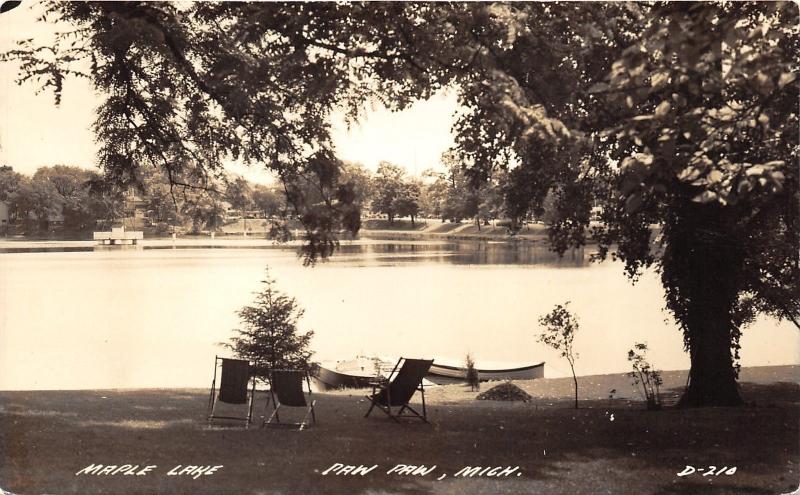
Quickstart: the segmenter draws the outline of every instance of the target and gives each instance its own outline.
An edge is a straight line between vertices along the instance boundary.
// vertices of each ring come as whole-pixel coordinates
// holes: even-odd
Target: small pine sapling
[[[287,296],[275,289],[275,281],[267,276],[262,290],[257,293],[253,305],[243,307],[238,313],[244,327],[236,331],[238,335],[232,338],[226,346],[235,352],[238,357],[251,361],[254,367],[253,374],[263,381],[267,380],[272,369],[296,369],[312,371],[316,365],[310,361],[312,351],[308,348],[314,331],[301,332],[296,324],[303,314],[295,299]]]

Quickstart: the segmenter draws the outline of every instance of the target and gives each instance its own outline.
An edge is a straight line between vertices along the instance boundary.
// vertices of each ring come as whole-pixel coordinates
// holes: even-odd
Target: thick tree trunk
[[[733,234],[732,219],[725,208],[717,205],[694,204],[685,205],[673,224],[667,227],[668,246],[664,253],[662,278],[667,292],[668,305],[684,329],[685,342],[689,351],[691,364],[688,387],[679,404],[688,407],[719,406],[733,406],[742,404],[736,380],[732,351],[738,332],[732,322],[732,313],[739,293],[739,276],[742,262],[741,247]]]
[[[718,246],[712,251],[701,248],[695,250],[694,259],[689,262],[694,268],[694,279],[692,283],[696,290],[691,300],[687,301],[687,318],[691,365],[688,388],[680,403],[683,406],[733,406],[741,404],[731,350],[733,326],[731,320],[731,314],[736,294],[731,280],[736,269],[729,263],[736,263],[729,246]]]
[[[704,324],[699,324],[693,333],[697,334],[692,338],[691,363],[688,387],[678,405],[686,407],[719,406],[736,406],[742,404],[737,385],[730,348],[730,327],[718,318],[714,318],[709,315],[709,320]]]

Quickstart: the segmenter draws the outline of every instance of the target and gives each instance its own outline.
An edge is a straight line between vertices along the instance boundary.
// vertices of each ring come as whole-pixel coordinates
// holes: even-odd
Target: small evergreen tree
[[[467,353],[465,361],[466,374],[466,379],[470,387],[471,391],[479,391],[480,387],[479,374],[475,366],[474,360],[470,353]]]
[[[237,330],[238,336],[232,338],[227,347],[233,350],[238,357],[250,360],[254,365],[254,375],[263,380],[267,379],[271,369],[300,369],[311,370],[315,365],[310,360],[312,352],[308,347],[314,331],[301,333],[297,326],[297,322],[304,312],[297,304],[295,299],[285,295],[275,289],[275,281],[267,275],[263,290],[257,294],[253,305],[243,307],[238,313],[245,328]]]
[[[539,318],[539,323],[546,328],[539,336],[539,341],[561,352],[561,356],[567,359],[571,369],[573,377],[575,393],[575,408],[578,409],[578,383],[574,367],[574,363],[577,356],[573,350],[573,343],[574,335],[579,328],[579,324],[576,317],[567,309],[569,301],[563,305],[559,304],[549,313]]]

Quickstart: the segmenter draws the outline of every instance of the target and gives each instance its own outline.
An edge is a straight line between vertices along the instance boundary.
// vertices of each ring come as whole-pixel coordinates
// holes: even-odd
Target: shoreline
[[[339,240],[342,245],[362,241],[368,242],[377,241],[425,241],[444,242],[453,241],[486,242],[511,246],[523,244],[542,244],[547,242],[546,237],[535,235],[505,236],[438,233],[433,232],[362,230],[356,238],[343,237]],[[186,246],[200,245],[221,246],[225,245],[238,246],[250,244],[262,246],[289,247],[297,247],[302,245],[303,241],[299,239],[282,242],[277,241],[252,233],[245,236],[241,233],[229,233],[214,236],[202,235],[180,236],[174,239],[170,236],[152,236],[146,237],[136,245],[104,246],[108,248],[129,248],[138,246],[149,247],[177,245]],[[26,246],[60,246],[77,248],[104,247],[91,239],[69,237],[61,238],[43,238],[20,236],[12,237],[0,237],[0,248],[5,247],[12,248]],[[583,247],[594,245],[591,241]]]
[[[512,243],[521,241],[528,242],[539,242],[546,241],[546,235],[536,234],[520,234],[516,235],[504,234],[475,234],[471,233],[457,234],[442,232],[408,231],[402,230],[366,230],[362,229],[356,237],[352,238],[344,236],[339,240],[343,242],[362,239],[383,240],[469,240],[505,242]],[[207,234],[201,234],[181,235],[176,238],[177,241],[226,240],[257,240],[277,242],[264,236],[264,232],[256,232],[248,231],[247,236],[242,232],[229,232],[217,233],[214,238]],[[0,237],[0,243],[44,242],[81,243],[88,243],[97,244],[97,242],[85,236],[32,236],[17,235]],[[143,241],[169,241],[173,239],[170,235],[150,235],[145,237]],[[288,242],[301,242],[300,238]]]
[[[522,228],[517,234],[511,235],[506,227],[500,227],[492,225],[485,225],[479,228],[474,222],[453,223],[430,220],[419,221],[413,228],[408,221],[399,220],[393,225],[371,219],[363,220],[362,227],[354,240],[362,238],[381,240],[471,240],[505,242],[538,242],[547,240],[546,226],[542,224],[529,224]],[[253,239],[266,240],[267,229],[266,220],[260,219],[249,219],[246,234],[242,220],[221,227],[216,233],[217,239],[242,240]],[[36,235],[7,235],[0,238],[0,242],[71,242],[92,241],[92,232],[61,232]],[[179,234],[177,240],[188,239],[194,240],[211,239],[210,230],[197,233]],[[156,235],[145,230],[145,240],[172,240],[172,234]],[[291,230],[297,238],[303,233],[296,224]],[[350,240],[345,233],[341,233],[341,241]]]

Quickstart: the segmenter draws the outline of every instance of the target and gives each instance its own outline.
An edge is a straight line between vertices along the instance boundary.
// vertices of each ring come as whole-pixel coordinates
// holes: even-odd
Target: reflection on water
[[[582,267],[588,262],[583,247],[569,250],[561,256],[551,250],[543,243],[520,242],[511,244],[504,242],[478,241],[344,241],[334,256],[326,261],[352,263],[361,266],[426,261],[455,264],[542,265],[558,267]],[[84,244],[80,245],[38,245],[34,242],[21,243],[18,247],[13,242],[0,245],[0,253],[93,252],[109,252],[125,250],[234,249],[289,249],[285,245],[261,243],[256,245],[244,243],[237,245],[237,241],[222,243],[205,243],[201,241],[184,244],[162,242],[157,244],[112,246]]]
[[[570,250],[561,257],[542,243],[521,242],[516,244],[498,243],[482,241],[478,242],[464,241],[460,242],[404,242],[353,244],[344,244],[330,261],[352,263],[358,266],[389,265],[405,262],[429,262],[464,265],[541,265],[555,267],[582,267],[588,262],[583,248]]]
[[[575,250],[560,258],[540,244],[436,241],[361,241],[344,242],[333,259],[308,269],[292,248],[258,240],[219,242],[209,245],[152,241],[138,249],[93,249],[92,243],[3,243],[0,248],[24,250],[0,254],[0,389],[60,389],[138,387],[208,387],[215,356],[229,354],[219,343],[227,341],[239,324],[236,311],[253,300],[267,266],[279,289],[296,299],[305,312],[299,327],[316,331],[312,343],[317,360],[333,361],[362,355],[433,358],[444,364],[459,364],[470,351],[480,367],[510,367],[545,361],[545,376],[565,376],[570,370],[557,353],[537,343],[538,317],[568,299],[582,325],[575,339],[579,375],[627,371],[626,353],[636,341],[648,341],[651,361],[661,369],[685,369],[688,364],[679,331],[663,309],[663,293],[657,273],[645,273],[634,287],[625,277],[619,263],[588,263],[589,250]],[[791,326],[764,319],[743,332],[741,361],[744,366],[797,363],[800,337]]]

